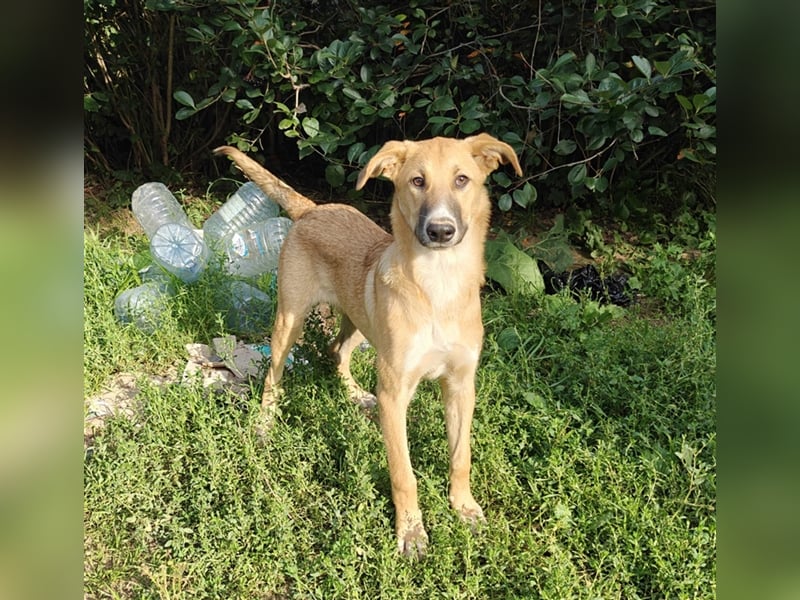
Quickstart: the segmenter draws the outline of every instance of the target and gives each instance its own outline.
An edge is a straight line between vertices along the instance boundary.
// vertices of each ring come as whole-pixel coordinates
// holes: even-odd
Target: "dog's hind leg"
[[[350,361],[353,350],[365,339],[363,335],[346,315],[342,314],[340,331],[330,349],[337,363],[337,370],[347,386],[350,398],[354,402],[364,408],[372,408],[376,403],[376,397],[362,388],[354,379],[350,370]]]
[[[280,383],[288,356],[292,346],[297,340],[302,332],[305,319],[310,307],[305,307],[300,311],[289,310],[285,311],[281,310],[280,301],[271,338],[271,359],[270,366],[265,379],[261,407],[262,412],[266,417],[274,410],[278,399]]]

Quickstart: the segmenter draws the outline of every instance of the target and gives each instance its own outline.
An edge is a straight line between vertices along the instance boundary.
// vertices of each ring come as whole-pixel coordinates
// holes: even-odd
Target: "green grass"
[[[442,410],[435,384],[422,384],[410,411],[408,435],[430,542],[429,556],[415,563],[396,554],[386,460],[378,425],[348,402],[329,365],[312,352],[320,332],[309,335],[308,365],[299,365],[286,377],[287,392],[279,421],[263,442],[253,432],[261,384],[255,383],[250,401],[210,396],[201,389],[174,384],[163,388],[143,384],[139,419],[113,418],[95,439],[85,461],[85,593],[90,598],[711,598],[716,591],[715,454],[715,340],[713,295],[705,282],[686,268],[669,275],[686,290],[679,304],[666,312],[650,308],[610,309],[557,296],[533,301],[490,293],[483,299],[486,331],[473,433],[473,491],[487,514],[487,523],[474,534],[447,507],[447,451]],[[183,368],[186,342],[206,342],[224,330],[212,302],[219,279],[212,275],[179,290],[166,323],[152,336],[116,324],[111,309],[115,294],[134,282],[146,248],[141,238],[102,237],[90,233],[85,236],[85,395],[93,395],[114,372],[162,373]],[[355,355],[354,373],[367,387],[375,384],[370,351]]]

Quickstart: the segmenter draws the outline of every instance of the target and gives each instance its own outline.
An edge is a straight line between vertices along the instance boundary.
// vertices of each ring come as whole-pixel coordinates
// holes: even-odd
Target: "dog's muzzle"
[[[448,248],[456,245],[463,239],[466,229],[462,221],[459,207],[446,207],[439,204],[432,208],[424,204],[420,211],[415,232],[418,241],[424,246],[430,248]]]

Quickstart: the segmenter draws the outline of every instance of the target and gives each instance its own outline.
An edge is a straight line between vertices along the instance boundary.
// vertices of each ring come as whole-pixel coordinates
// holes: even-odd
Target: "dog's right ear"
[[[395,175],[405,160],[408,147],[405,141],[389,141],[374,155],[360,173],[356,185],[356,190],[360,190],[365,184],[367,180],[374,177],[383,176],[393,181]]]

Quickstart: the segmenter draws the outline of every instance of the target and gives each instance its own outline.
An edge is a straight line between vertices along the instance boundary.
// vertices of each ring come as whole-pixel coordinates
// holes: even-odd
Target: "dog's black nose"
[[[432,221],[427,224],[425,232],[432,243],[443,244],[448,243],[454,236],[456,232],[456,227],[451,221]]]

